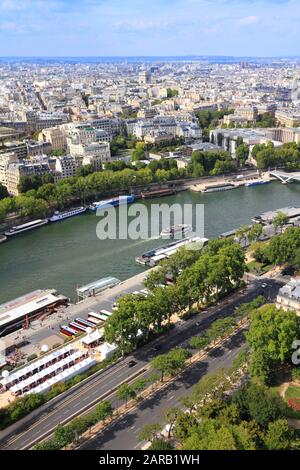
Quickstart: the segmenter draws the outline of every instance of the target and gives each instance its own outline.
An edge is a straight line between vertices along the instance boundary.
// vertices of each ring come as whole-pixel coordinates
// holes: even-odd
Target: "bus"
[[[80,333],[86,333],[87,327],[81,325],[75,322],[71,322],[69,325],[71,328]]]
[[[93,321],[93,317],[94,318],[101,321],[105,321],[107,318],[107,316],[105,316],[100,313],[93,312],[89,312],[89,318],[90,316],[92,321]]]
[[[65,325],[62,325],[60,328],[60,332],[61,334],[69,337],[75,336],[79,333],[73,329]]]
[[[75,322],[82,326],[87,327],[94,328],[95,326],[95,324],[79,317],[75,319]]]
[[[89,315],[88,317],[88,321],[92,323],[93,323],[94,327],[100,323],[103,322],[99,319]]]
[[[112,314],[112,312],[105,310],[101,310],[100,313],[101,314],[107,317],[107,318],[111,316]]]

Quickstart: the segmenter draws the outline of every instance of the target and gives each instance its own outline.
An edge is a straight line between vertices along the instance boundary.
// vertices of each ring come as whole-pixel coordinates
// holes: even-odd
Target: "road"
[[[131,450],[141,448],[146,442],[140,443],[138,437],[144,426],[147,424],[159,423],[163,425],[167,424],[164,418],[164,413],[165,409],[178,406],[180,397],[188,395],[191,389],[205,374],[214,372],[219,369],[224,368],[229,368],[245,342],[244,333],[239,333],[228,343],[227,347],[215,349],[203,360],[186,370],[177,380],[149,399],[144,401],[133,411],[116,421],[95,437],[81,446],[79,450]]]
[[[245,289],[235,293],[223,301],[186,321],[181,322],[172,330],[136,351],[130,356],[113,365],[105,371],[99,372],[51,401],[8,428],[0,432],[0,449],[24,449],[29,448],[43,436],[51,433],[59,423],[66,422],[73,417],[83,413],[87,409],[92,409],[95,404],[105,397],[113,400],[113,391],[124,381],[128,381],[131,376],[136,376],[143,373],[146,366],[155,355],[165,352],[179,345],[185,344],[190,337],[205,330],[216,319],[231,315],[239,304],[250,301],[262,292],[261,281],[255,281]],[[270,280],[265,293],[269,300],[274,300],[279,287],[274,280]],[[128,362],[133,359],[137,362],[134,367],[128,368]],[[157,353],[154,349],[154,345],[160,345],[160,349]]]

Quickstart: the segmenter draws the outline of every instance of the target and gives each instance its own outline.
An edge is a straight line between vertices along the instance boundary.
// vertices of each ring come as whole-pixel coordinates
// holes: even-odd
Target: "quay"
[[[238,176],[234,178],[232,175],[227,178],[223,176],[215,179],[211,182],[204,181],[197,184],[191,185],[189,189],[194,192],[199,192],[204,193],[215,192],[234,189],[253,183],[253,185],[261,183],[267,183],[276,180],[274,176],[268,173],[264,173],[260,178],[257,174],[253,175],[248,175],[244,178],[240,180]]]
[[[87,298],[79,303],[70,305],[57,310],[54,314],[43,319],[34,320],[29,324],[27,329],[22,329],[14,332],[4,337],[5,341],[6,350],[21,349],[27,355],[40,352],[42,346],[51,335],[52,339],[56,337],[58,343],[64,339],[60,334],[60,325],[66,322],[70,322],[77,317],[88,318],[90,312],[94,311],[107,310],[112,311],[115,302],[121,297],[127,294],[132,293],[141,289],[143,285],[143,281],[151,270],[147,270],[132,277],[123,282],[94,296]]]

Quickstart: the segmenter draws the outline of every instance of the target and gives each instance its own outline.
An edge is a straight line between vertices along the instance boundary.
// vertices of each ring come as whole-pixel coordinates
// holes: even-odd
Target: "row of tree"
[[[93,426],[101,422],[105,423],[109,419],[112,417],[114,411],[110,401],[104,401],[97,405],[94,411],[83,417],[80,417],[73,420],[67,425],[58,425],[52,438],[41,443],[35,446],[35,450],[60,450],[77,441],[82,434],[87,431]]]
[[[300,267],[300,228],[296,227],[288,227],[284,233],[276,235],[266,244],[264,243],[259,243],[255,245],[253,255],[256,260],[257,261],[264,264],[281,265],[287,264],[299,269]]]
[[[259,144],[255,145],[252,151],[252,157],[256,160],[257,168],[261,170],[277,167],[283,167],[288,170],[298,170],[300,167],[300,148],[299,144],[293,143],[289,143],[283,144],[283,146],[279,148],[275,148],[273,142],[269,142],[268,144]]]
[[[183,248],[168,259],[157,270],[151,271],[145,284],[153,293],[146,298],[142,295],[130,294],[123,297],[118,301],[116,310],[105,324],[105,338],[110,343],[115,343],[123,353],[127,353],[136,348],[141,338],[146,341],[154,334],[159,334],[165,326],[169,324],[172,316],[176,313],[184,312],[191,309],[197,303],[199,307],[227,294],[240,285],[241,280],[246,269],[243,251],[239,245],[228,240],[213,240],[202,250],[188,250]],[[171,275],[174,283],[166,288],[158,286],[164,282],[166,274]]]

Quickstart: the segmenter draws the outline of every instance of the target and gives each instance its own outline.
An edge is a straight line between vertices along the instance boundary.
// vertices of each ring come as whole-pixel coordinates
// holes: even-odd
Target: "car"
[[[161,348],[161,346],[159,345],[155,345],[153,349],[156,351],[160,350]]]
[[[134,367],[137,363],[136,361],[132,360],[130,362],[129,360],[128,367],[130,368]]]
[[[200,320],[199,322],[198,320],[196,323],[196,326],[200,326],[201,324]]]
[[[264,283],[260,285],[262,286],[261,287],[264,289],[268,287],[269,286],[265,283]]]

